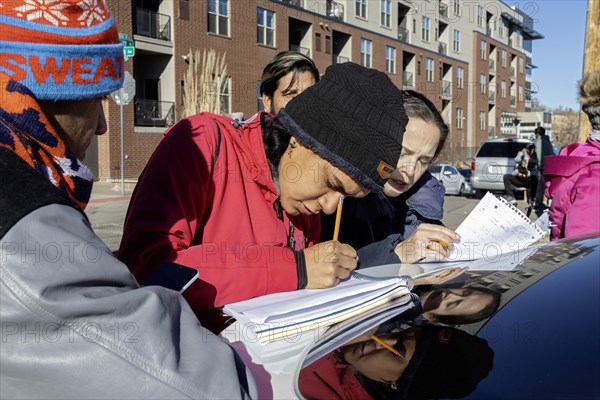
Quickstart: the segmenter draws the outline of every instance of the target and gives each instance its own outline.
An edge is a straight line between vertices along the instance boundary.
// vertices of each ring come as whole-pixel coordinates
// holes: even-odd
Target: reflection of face
[[[440,132],[434,123],[410,117],[404,135],[402,145],[402,151],[396,168],[387,182],[384,187],[384,193],[390,197],[396,197],[410,189],[420,178],[427,169],[433,158],[440,140]]]
[[[440,316],[471,316],[479,313],[494,300],[493,296],[489,293],[484,292],[471,289],[455,288],[449,289],[439,289],[424,293],[421,297],[424,311],[424,317],[430,320]]]
[[[282,157],[278,167],[279,175],[280,199],[283,209],[290,215],[306,214],[304,215],[318,214],[321,210],[328,215],[336,211],[340,195],[359,198],[363,197],[369,192],[355,182],[347,175],[292,138],[286,152]]]
[[[394,383],[401,377],[405,369],[408,365],[414,353],[416,346],[415,330],[412,329],[403,333],[393,333],[379,337],[389,345],[396,348],[400,347],[402,352],[405,356],[402,358],[397,356],[377,342],[370,340],[343,348],[342,353],[344,360],[362,374],[368,378],[377,382]]]
[[[306,71],[296,73],[296,79],[293,85],[290,88],[290,84],[294,76],[294,72],[290,72],[281,78],[278,82],[277,88],[273,94],[272,98],[263,93],[262,98],[264,106],[271,114],[276,115],[280,109],[285,107],[288,102],[297,95],[316,83],[313,74],[307,71]]]
[[[94,134],[101,135],[107,132],[107,126],[101,98],[94,99],[73,101],[56,101],[58,102],[47,101],[41,102],[41,107],[59,136],[78,159],[83,160],[85,157],[85,153],[90,144]]]

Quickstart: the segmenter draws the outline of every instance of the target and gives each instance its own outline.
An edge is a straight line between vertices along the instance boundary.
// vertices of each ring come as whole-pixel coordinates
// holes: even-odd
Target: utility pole
[[[587,73],[594,71],[600,71],[600,0],[588,0],[584,51],[583,70],[582,77]],[[580,111],[579,136],[580,141],[585,141],[591,129],[591,125],[586,114]]]

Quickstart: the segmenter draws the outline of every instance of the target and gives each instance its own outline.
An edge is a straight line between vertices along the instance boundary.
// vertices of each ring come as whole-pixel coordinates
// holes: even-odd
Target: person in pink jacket
[[[138,182],[127,213],[119,255],[141,283],[162,263],[171,262],[197,269],[200,277],[183,294],[196,312],[262,295],[305,288],[322,288],[334,286],[357,266],[356,250],[335,240],[317,244],[320,230],[319,212],[334,213],[341,195],[361,198],[370,192],[380,193],[398,164],[408,119],[403,106],[403,96],[386,74],[351,63],[330,66],[321,80],[295,97],[275,117],[262,111],[245,122],[203,113],[182,120],[167,133],[152,156]],[[455,239],[454,232],[439,226],[439,240],[450,242]]]
[[[551,239],[553,240],[596,231],[600,231],[600,71],[586,75],[580,84],[580,101],[582,105],[582,110],[587,114],[592,126],[592,130],[585,143],[573,143],[564,148],[558,156],[547,156],[544,172],[546,183],[546,197],[552,199],[550,210],[550,218],[553,225],[551,229]]]

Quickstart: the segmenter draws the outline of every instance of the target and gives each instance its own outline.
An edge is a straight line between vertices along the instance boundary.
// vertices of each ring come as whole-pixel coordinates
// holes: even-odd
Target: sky
[[[503,0],[508,5],[518,4],[519,9],[527,13],[534,18],[534,29],[543,35],[544,39],[533,41],[533,62],[538,68],[533,71],[532,80],[539,90],[535,96],[541,104],[554,109],[559,106],[579,109],[577,90],[577,83],[581,78],[582,72],[587,4],[588,0],[537,0],[517,1]]]

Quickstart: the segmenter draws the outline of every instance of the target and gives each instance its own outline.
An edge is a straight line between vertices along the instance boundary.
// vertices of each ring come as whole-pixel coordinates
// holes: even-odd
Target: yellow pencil
[[[335,224],[334,229],[333,240],[337,241],[339,236],[339,232],[341,220],[343,202],[344,198],[343,194],[339,199],[337,209]]]
[[[372,339],[397,356],[401,358],[404,358],[402,354],[397,350],[388,344],[378,337],[374,335],[372,335],[371,338]]]

